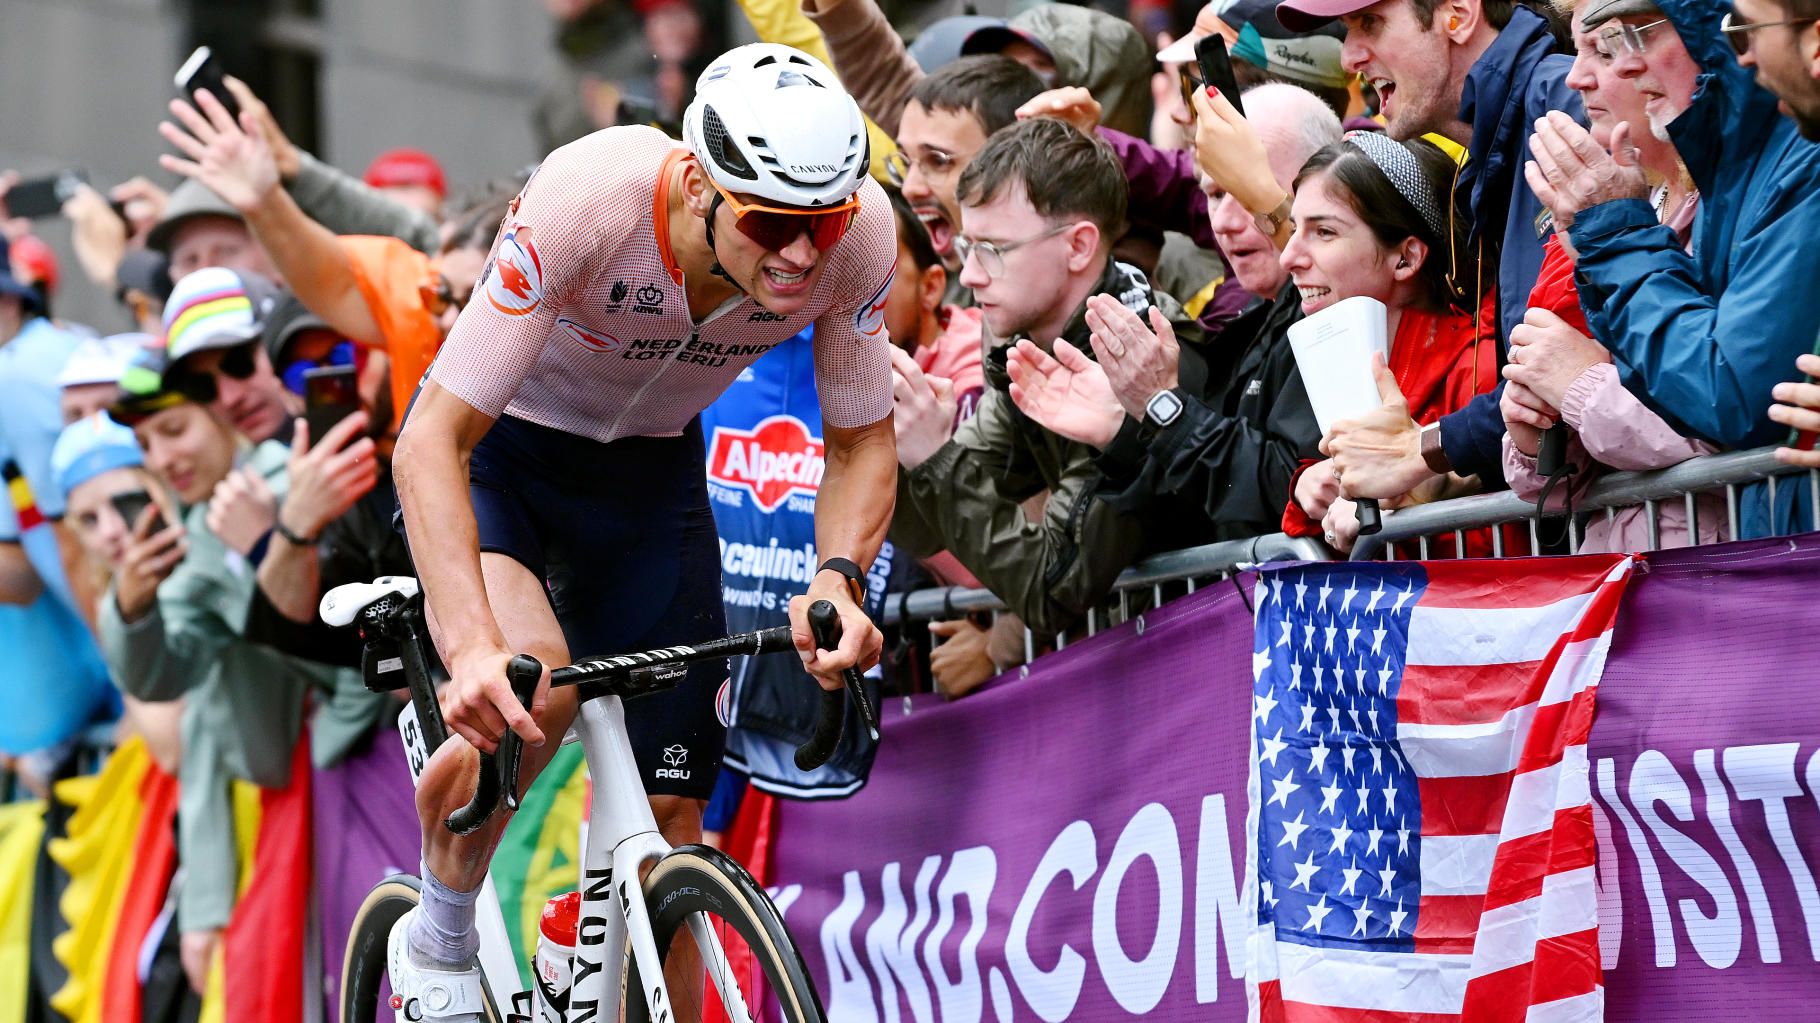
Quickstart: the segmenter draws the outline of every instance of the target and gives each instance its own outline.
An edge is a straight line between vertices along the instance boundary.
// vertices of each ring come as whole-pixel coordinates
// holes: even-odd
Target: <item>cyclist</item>
[[[599,654],[700,640],[724,632],[715,531],[706,496],[699,414],[752,360],[812,322],[826,449],[815,527],[821,566],[800,566],[808,594],[791,602],[791,621],[807,670],[832,690],[843,668],[876,662],[882,637],[856,605],[864,570],[880,547],[893,509],[896,471],[885,303],[896,251],[892,213],[882,191],[867,179],[866,129],[858,108],[826,66],[787,46],[755,43],[728,51],[704,70],[684,119],[685,147],[647,127],[607,128],[552,152],[511,206],[475,291],[417,395],[395,451],[395,473],[406,531],[427,597],[433,632],[451,676],[440,703],[453,737],[428,762],[417,793],[424,838],[423,902],[392,936],[390,962],[400,1019],[482,1019],[472,908],[506,815],[461,838],[441,823],[472,796],[479,750],[492,751],[508,727],[527,740],[521,788],[547,763],[577,710],[575,691],[539,685],[532,713],[518,705],[503,671],[513,653],[530,653],[548,665]],[[725,733],[713,707],[725,665],[692,670],[682,686],[625,704],[635,757],[664,838],[673,844],[699,840],[702,808],[714,784]],[[844,632],[837,651],[815,652],[805,620],[809,600],[833,601]]]

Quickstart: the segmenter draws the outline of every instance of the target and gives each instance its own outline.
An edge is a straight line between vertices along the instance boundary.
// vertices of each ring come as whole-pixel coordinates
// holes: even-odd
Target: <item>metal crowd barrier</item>
[[[1773,507],[1779,480],[1792,475],[1803,475],[1810,494],[1811,528],[1820,531],[1820,470],[1806,470],[1775,461],[1773,447],[1693,458],[1666,469],[1632,473],[1611,473],[1598,479],[1576,503],[1576,513],[1603,512],[1609,521],[1619,509],[1642,506],[1646,511],[1649,550],[1661,549],[1659,511],[1665,502],[1680,500],[1686,511],[1691,543],[1699,543],[1697,496],[1723,489],[1728,540],[1739,540],[1739,489],[1747,484],[1765,481]],[[1507,491],[1412,507],[1385,514],[1381,532],[1358,540],[1351,554],[1352,561],[1394,557],[1389,544],[1416,540],[1419,557],[1427,557],[1430,539],[1451,533],[1457,551],[1469,530],[1527,521],[1532,551],[1542,549],[1534,505]],[[1567,552],[1578,552],[1583,538],[1578,517],[1567,522]],[[1493,557],[1505,557],[1503,531],[1492,529]]]
[[[1820,532],[1820,471],[1788,466],[1775,460],[1773,447],[1694,458],[1665,469],[1638,473],[1610,473],[1598,479],[1575,503],[1576,517],[1567,521],[1566,551],[1578,552],[1583,538],[1579,518],[1602,511],[1608,520],[1620,509],[1641,506],[1647,510],[1648,550],[1660,549],[1659,510],[1667,501],[1683,501],[1693,544],[1699,540],[1696,498],[1703,493],[1724,490],[1728,539],[1739,539],[1739,490],[1744,485],[1765,481],[1773,507],[1777,488],[1791,475],[1806,476],[1813,529]],[[1209,581],[1225,580],[1241,568],[1277,561],[1334,559],[1333,552],[1313,538],[1294,538],[1279,533],[1161,553],[1129,567],[1117,578],[1106,607],[1090,609],[1084,619],[1086,635],[1131,617],[1134,597],[1153,607]],[[1527,522],[1531,550],[1542,550],[1534,505],[1507,491],[1412,507],[1385,514],[1381,533],[1359,539],[1350,556],[1353,561],[1395,558],[1392,544],[1415,541],[1419,557],[1428,557],[1430,539],[1451,533],[1456,550],[1464,549],[1466,531]],[[891,595],[886,601],[883,623],[954,618],[972,612],[1005,611],[1005,604],[988,590],[944,587]],[[1503,530],[1491,529],[1493,557],[1505,557]],[[1025,629],[1026,659],[1035,659],[1036,637]],[[1056,650],[1066,646],[1067,635],[1053,637]]]

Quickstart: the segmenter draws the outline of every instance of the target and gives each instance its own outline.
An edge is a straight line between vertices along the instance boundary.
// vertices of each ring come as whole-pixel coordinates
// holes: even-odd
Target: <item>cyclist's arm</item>
[[[866,569],[878,553],[891,520],[895,501],[896,452],[893,419],[888,415],[883,420],[858,428],[841,428],[823,423],[826,467],[817,496],[815,526],[818,557],[842,557]],[[819,573],[812,583],[845,583],[845,577],[832,572]]]
[[[505,685],[503,662],[510,654],[487,597],[480,561],[477,525],[468,494],[468,461],[474,447],[492,426],[495,418],[475,408],[431,379],[420,390],[394,454],[394,478],[412,553],[444,657],[456,682],[493,674],[504,691],[504,700],[494,699],[508,725],[530,742],[541,743],[542,735]],[[491,736],[478,735],[468,726],[452,719],[449,725],[482,749],[492,748]]]

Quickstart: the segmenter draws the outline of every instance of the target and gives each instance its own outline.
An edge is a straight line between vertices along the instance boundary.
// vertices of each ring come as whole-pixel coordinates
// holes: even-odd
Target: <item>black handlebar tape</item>
[[[878,714],[865,687],[862,673],[856,666],[843,671],[843,681],[845,688],[854,702],[869,736],[876,743],[880,738]],[[834,623],[832,633],[836,642],[825,649],[831,649],[836,645],[841,634],[837,614],[830,602],[824,600],[815,602],[826,607],[819,613]],[[816,605],[811,605],[810,614],[817,614]]]
[[[800,770],[809,771],[821,767],[832,756],[840,740],[843,728],[845,698],[842,690],[823,689],[815,731],[809,740],[797,748],[794,760]],[[832,650],[838,647],[840,632],[838,616],[831,602],[819,600],[812,603],[807,613],[812,638],[817,650]],[[852,681],[842,678],[851,689]]]
[[[1358,535],[1363,536],[1374,535],[1382,530],[1382,519],[1378,500],[1370,498],[1361,498],[1356,501],[1355,515],[1359,525]]]
[[[502,737],[494,754],[481,754],[475,794],[468,804],[450,815],[444,825],[456,835],[466,835],[475,831],[493,815],[503,792],[508,809],[515,811],[520,803],[516,785],[524,741],[509,727]],[[542,665],[535,658],[521,654],[513,657],[505,670],[515,696],[528,711],[531,707],[537,684],[542,674]]]

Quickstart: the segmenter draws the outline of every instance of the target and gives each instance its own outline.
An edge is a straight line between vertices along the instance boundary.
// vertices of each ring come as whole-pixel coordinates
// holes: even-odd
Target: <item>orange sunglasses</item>
[[[817,209],[769,206],[740,200],[709,178],[710,182],[735,214],[737,230],[768,251],[777,252],[793,243],[801,234],[808,233],[817,251],[828,251],[845,236],[861,207],[857,193],[835,206]]]

